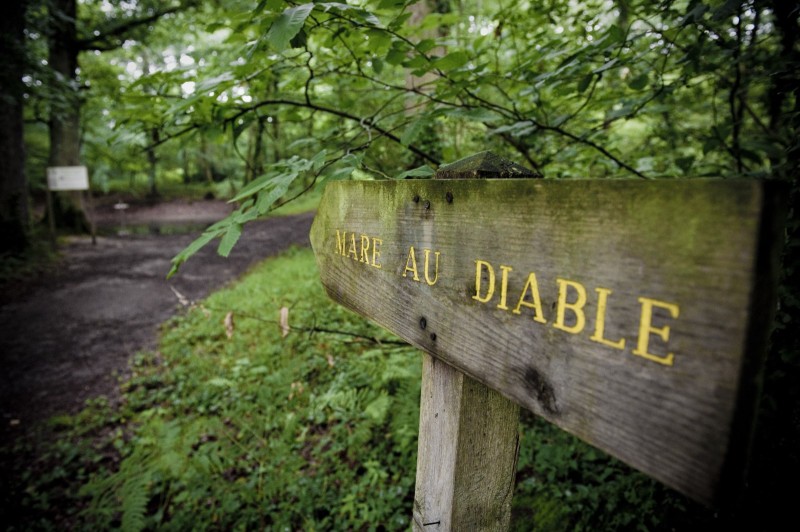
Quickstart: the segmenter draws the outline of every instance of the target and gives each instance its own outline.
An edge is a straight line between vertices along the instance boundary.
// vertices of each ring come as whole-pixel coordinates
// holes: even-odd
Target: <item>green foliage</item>
[[[292,184],[305,172],[317,171],[324,165],[326,153],[324,149],[308,160],[296,156],[273,165],[270,171],[243,188],[230,202],[243,201],[239,209],[224,219],[210,226],[197,239],[178,254],[172,261],[172,267],[168,276],[174,275],[182,264],[209,242],[217,238],[221,239],[218,249],[220,255],[227,256],[241,236],[243,224],[269,212],[277,200],[286,194]]]
[[[667,1],[610,3],[598,0],[576,4],[538,0],[486,1],[474,6],[451,2],[360,1],[299,3],[276,0],[226,0],[208,3],[185,2],[185,8],[145,25],[126,26],[127,22],[182,6],[184,2],[119,4],[78,3],[77,32],[82,50],[79,77],[61,81],[45,66],[49,17],[45,4],[34,3],[29,11],[29,72],[24,78],[28,91],[29,142],[35,146],[29,166],[39,181],[45,164],[40,127],[51,113],[67,112],[77,104],[64,95],[81,86],[84,156],[101,190],[154,175],[159,182],[176,173],[186,182],[231,180],[229,188],[238,188],[278,170],[295,156],[308,161],[325,149],[325,167],[303,174],[295,195],[326,179],[392,177],[423,165],[431,167],[488,149],[533,167],[547,177],[697,177],[710,176],[787,177],[795,169],[796,121],[792,117],[797,84],[796,45],[797,13],[774,2]],[[285,188],[276,179],[257,210],[263,213]]]
[[[256,268],[240,282],[190,307],[184,315],[165,324],[157,352],[139,354],[133,361],[130,378],[122,384],[122,401],[115,407],[99,399],[75,417],[58,417],[50,423],[57,436],[37,452],[19,487],[24,511],[39,516],[42,529],[67,521],[74,529],[185,529],[189,528],[295,530],[407,529],[412,511],[416,458],[421,366],[416,350],[387,338],[384,332],[331,302],[321,289],[311,250],[293,250]],[[713,526],[714,517],[682,497],[529,413],[523,413],[521,445],[512,523],[513,530],[654,530]],[[9,451],[25,457],[31,443],[25,440]],[[288,336],[282,336],[281,309],[288,308]]]
[[[517,489],[513,503],[513,530],[529,530],[531,521],[537,530],[675,530],[682,526],[696,527],[703,523],[713,523],[714,517],[710,512],[675,492],[592,447],[544,420],[523,411],[523,425],[517,480]]]
[[[274,47],[277,51],[281,51],[288,47],[290,43],[300,32],[304,24],[314,6],[313,2],[288,8],[274,21],[265,37],[269,44]]]
[[[408,525],[408,510],[413,492],[420,375],[420,362],[413,349],[378,349],[364,338],[381,337],[381,332],[330,302],[319,285],[311,251],[298,251],[264,264],[239,284],[213,296],[165,326],[158,354],[139,357],[131,380],[125,385],[124,432],[130,434],[121,441],[122,460],[117,470],[99,470],[79,492],[89,502],[80,520],[87,526],[105,528],[116,525],[133,531],[148,528],[187,529],[199,525],[227,529],[358,529],[379,523],[394,530]],[[315,322],[321,328],[347,331],[355,336],[328,336],[295,330],[282,338],[278,315],[281,307],[289,308],[289,326],[302,327]]]

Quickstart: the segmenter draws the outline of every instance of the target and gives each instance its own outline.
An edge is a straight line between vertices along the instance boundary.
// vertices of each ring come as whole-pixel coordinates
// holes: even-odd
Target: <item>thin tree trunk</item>
[[[160,136],[158,128],[153,127],[150,131],[151,146],[147,150],[149,166],[149,196],[154,198],[159,195],[157,187],[157,158],[154,146],[158,144],[160,140]]]
[[[213,176],[212,167],[210,161],[210,157],[209,148],[205,133],[201,131],[201,154],[200,158],[202,167],[206,180],[209,184],[213,183]]]
[[[24,164],[25,158],[23,128],[23,98],[24,86],[20,77],[25,65],[24,19],[28,1],[11,2],[0,19],[0,48],[7,51],[3,67],[0,71],[0,233],[2,242],[0,253],[9,252],[22,252],[29,244],[29,218],[27,180]]]

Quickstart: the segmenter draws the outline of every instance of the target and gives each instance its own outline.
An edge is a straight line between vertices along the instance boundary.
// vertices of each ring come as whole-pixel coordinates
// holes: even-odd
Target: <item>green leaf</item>
[[[228,257],[233,247],[240,238],[242,231],[242,226],[239,224],[232,224],[222,238],[217,250],[218,254],[224,257]]]
[[[432,176],[435,172],[433,169],[426,165],[424,165],[419,167],[403,172],[395,177],[395,179],[404,179],[408,177],[428,177]]]
[[[180,266],[218,235],[218,232],[209,232],[207,231],[192,242],[172,259],[172,265],[167,277],[168,279],[177,273]]]
[[[264,188],[270,185],[270,181],[276,176],[272,172],[259,177],[242,189],[239,192],[235,197],[228,201],[228,203],[234,203],[250,196],[254,195]]]
[[[465,65],[470,60],[465,51],[456,51],[434,61],[434,66],[439,69],[445,72],[459,68]]]
[[[418,55],[408,60],[401,63],[405,68],[414,69],[419,69],[425,67],[429,64],[427,59],[424,56]],[[425,68],[424,71],[428,71]]]
[[[278,51],[282,51],[288,47],[290,42],[300,31],[303,27],[306,20],[314,7],[314,3],[308,3],[286,9],[273,23],[266,35],[267,42]]]
[[[390,64],[395,66],[399,65],[405,61],[406,57],[406,53],[397,47],[392,47],[394,48],[390,49],[385,58],[385,61]]]
[[[641,90],[648,86],[649,80],[649,74],[645,73],[629,80],[628,85],[631,89],[636,90]]]
[[[393,20],[391,22],[388,27],[391,30],[396,30],[403,26],[407,20],[412,16],[410,10],[406,10],[399,15]]]
[[[421,53],[425,53],[432,49],[436,46],[436,41],[432,39],[424,39],[417,44],[416,49]]]
[[[529,134],[535,130],[536,126],[530,121],[526,120],[524,121],[520,121],[513,124],[498,127],[490,131],[491,136],[503,133],[507,133],[515,137]]]
[[[307,146],[318,143],[318,139],[311,137],[304,137],[296,140],[289,144],[286,149],[290,152],[295,151],[299,148]]]
[[[594,78],[594,74],[588,74],[582,78],[578,83],[577,89],[578,93],[582,93],[589,87],[591,83]]]
[[[614,41],[619,42],[623,42],[626,37],[626,33],[624,29],[617,25],[613,25],[608,29],[607,35]]]
[[[593,73],[598,74],[606,71],[614,67],[619,61],[617,58],[613,58],[600,67],[594,70]]]
[[[634,105],[630,103],[626,103],[619,108],[610,110],[606,115],[605,120],[609,121],[628,116],[634,111]]]
[[[383,62],[380,58],[375,57],[371,61],[372,68],[375,73],[379,75],[382,73],[383,69]]]
[[[403,134],[400,139],[401,144],[407,147],[413,143],[426,126],[428,122],[427,118],[422,118],[413,122],[410,126],[406,128]]]
[[[385,31],[377,29],[371,29],[367,31],[367,35],[369,38],[369,48],[375,53],[381,53],[391,45],[391,36]]]
[[[333,9],[343,12],[348,11],[354,14],[357,19],[369,25],[378,27],[382,26],[381,22],[373,13],[361,8],[343,3],[335,2],[327,2],[317,4],[327,12]]]
[[[310,161],[314,171],[317,171],[322,168],[326,160],[327,150],[323,149],[312,157]]]
[[[332,181],[340,180],[349,178],[355,169],[356,168],[348,166],[341,168],[337,168],[333,170],[329,173],[323,174],[321,181],[331,180]]]
[[[320,183],[329,180],[340,180],[349,178],[353,172],[360,166],[363,159],[364,153],[358,155],[354,154],[348,154],[343,157],[341,161],[341,166],[332,169],[321,176]]]
[[[272,188],[268,193],[264,190],[260,191],[256,204],[256,209],[259,214],[265,214],[276,201],[286,194],[290,185],[303,171],[307,169],[302,166],[296,166],[289,169],[285,172],[274,177],[269,184]]]
[[[218,89],[220,85],[227,85],[235,79],[235,77],[233,73],[229,71],[221,74],[212,78],[206,79],[198,83],[195,88],[195,93],[199,96],[203,96],[212,89]]]

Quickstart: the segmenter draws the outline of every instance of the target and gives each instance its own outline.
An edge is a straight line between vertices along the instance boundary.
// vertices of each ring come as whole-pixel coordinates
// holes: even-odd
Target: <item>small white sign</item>
[[[47,174],[48,188],[53,191],[80,190],[89,190],[88,170],[86,166],[67,166],[65,167],[48,167]]]

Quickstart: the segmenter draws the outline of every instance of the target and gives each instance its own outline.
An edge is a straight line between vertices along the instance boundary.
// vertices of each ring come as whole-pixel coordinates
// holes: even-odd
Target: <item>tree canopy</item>
[[[59,138],[82,151],[61,159],[88,163],[97,187],[124,176],[147,175],[153,194],[163,176],[182,174],[184,181],[229,179],[239,213],[203,236],[204,241],[225,236],[220,252],[228,252],[243,224],[305,190],[329,179],[427,177],[439,165],[488,148],[530,167],[547,178],[647,178],[728,177],[787,178],[797,169],[797,10],[781,1],[605,1],[578,2],[519,0],[481,2],[374,0],[345,3],[236,0],[156,2],[37,0],[28,7],[26,34],[30,60],[25,74],[27,138],[32,147],[28,167],[34,184],[40,183],[46,163],[42,152],[49,145],[49,165],[57,163]],[[74,66],[61,67],[55,57],[62,48],[75,55]],[[51,131],[49,143],[40,132],[46,123]]]

